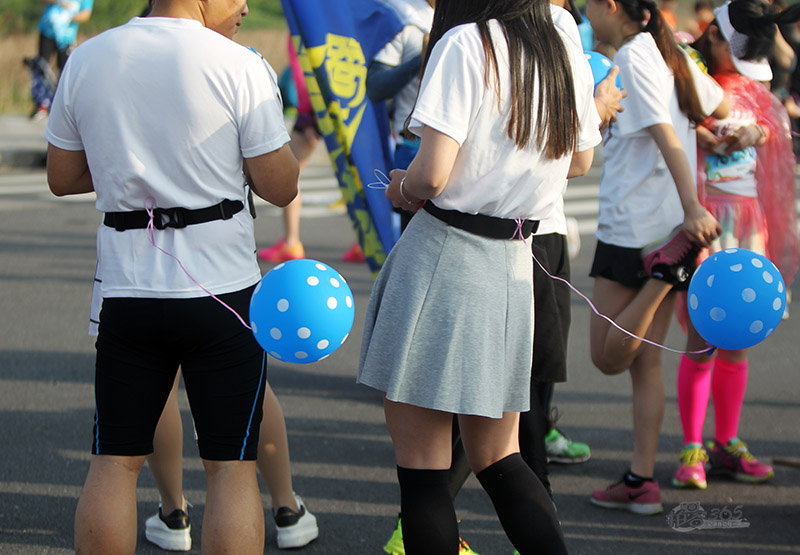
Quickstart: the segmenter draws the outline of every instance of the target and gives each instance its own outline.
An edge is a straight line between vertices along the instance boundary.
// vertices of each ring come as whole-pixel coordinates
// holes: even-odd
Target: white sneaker
[[[148,518],[145,523],[145,536],[147,540],[164,550],[171,551],[189,551],[192,545],[191,534],[191,525],[189,515],[181,509],[177,509],[165,517],[161,511],[161,505],[158,511],[155,515]]]
[[[308,544],[317,538],[319,534],[316,517],[307,510],[301,498],[295,494],[294,496],[298,507],[297,512],[287,507],[281,507],[273,516],[275,520],[277,528],[277,543],[279,549],[285,549],[302,547]]]

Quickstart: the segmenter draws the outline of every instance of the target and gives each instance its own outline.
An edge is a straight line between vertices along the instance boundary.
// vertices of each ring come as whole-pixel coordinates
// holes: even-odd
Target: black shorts
[[[571,318],[571,292],[567,284],[549,277],[534,260],[533,268],[535,325],[534,323],[532,382],[564,382],[567,378],[567,365],[566,361],[567,341]],[[556,233],[534,236],[532,250],[535,257],[551,275],[570,280],[570,266],[565,236]]]
[[[105,298],[101,309],[96,361],[95,390],[96,411],[92,448],[92,454],[131,456],[152,454],[154,432],[180,365],[196,428],[200,457],[209,460],[256,460],[266,378],[266,356],[249,329],[244,327],[232,313],[211,297],[189,299]],[[218,296],[247,322],[253,287]]]
[[[631,248],[612,245],[598,240],[594,259],[589,276],[594,277],[602,277],[619,283],[633,289],[640,289],[649,278],[644,269],[640,248]]]

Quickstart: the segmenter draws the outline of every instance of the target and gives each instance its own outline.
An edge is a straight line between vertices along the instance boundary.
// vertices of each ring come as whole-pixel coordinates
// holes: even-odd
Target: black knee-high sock
[[[449,470],[423,470],[402,468],[398,466],[397,470],[401,493],[401,505],[403,536],[405,551],[408,555],[458,555],[458,531],[456,514],[448,488]]]
[[[518,453],[514,453],[496,462],[477,474],[477,478],[490,497],[503,527],[510,541],[522,555],[541,554],[567,554],[566,547],[553,503],[540,481]]]

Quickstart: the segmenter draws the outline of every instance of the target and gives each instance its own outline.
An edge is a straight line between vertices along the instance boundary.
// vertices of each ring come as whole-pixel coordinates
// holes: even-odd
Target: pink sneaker
[[[258,250],[257,255],[260,259],[267,261],[272,261],[271,259],[276,253],[280,252],[285,244],[285,238],[281,237],[275,244],[270,247],[265,248]]]
[[[697,257],[700,251],[700,245],[693,243],[683,231],[681,226],[677,226],[665,239],[646,245],[642,250],[642,255],[645,272],[648,276],[670,283],[678,289],[686,289],[697,266]]]
[[[603,490],[595,490],[590,499],[591,503],[606,508],[626,510],[639,515],[653,515],[663,512],[659,484],[654,481],[646,481],[638,488],[629,487],[624,479]]]
[[[690,444],[683,448],[679,455],[679,459],[681,463],[672,481],[673,486],[681,488],[688,488],[707,489],[706,475],[704,463],[708,461],[708,455],[704,448],[698,444]]]
[[[351,246],[342,256],[342,260],[348,262],[352,262],[356,263],[366,261],[362,250],[360,245],[356,240]]]
[[[725,446],[715,440],[713,444],[709,443],[709,475],[726,475],[738,481],[753,483],[759,483],[769,481],[774,475],[774,471],[771,466],[757,460],[749,451],[746,444],[738,438],[733,438]]]

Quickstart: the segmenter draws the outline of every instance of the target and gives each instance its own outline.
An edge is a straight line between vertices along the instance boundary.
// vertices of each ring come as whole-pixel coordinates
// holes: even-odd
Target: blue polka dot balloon
[[[334,269],[321,262],[309,259],[299,259],[280,264],[268,272],[254,290],[250,305],[250,317],[253,334],[265,351],[278,360],[302,364],[318,361],[328,356],[341,346],[349,335],[354,319],[355,310],[352,292],[343,277]]]
[[[597,52],[588,50],[583,53],[590,64],[593,76],[595,89],[598,84],[606,78],[614,64],[609,58]],[[618,89],[622,89],[621,81],[619,75],[617,75],[615,83]]]
[[[688,306],[690,319],[701,337],[712,346],[728,350],[746,349],[759,343],[773,332],[782,320],[786,302],[786,292],[784,282],[780,273],[773,263],[763,256],[746,249],[733,248],[714,253],[699,266],[692,278],[688,291]]]

